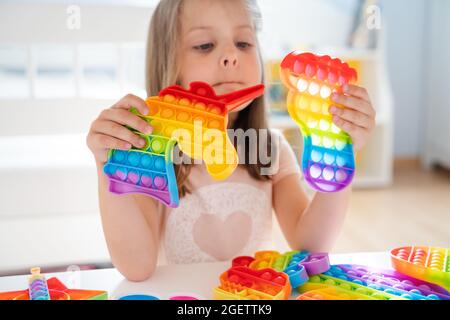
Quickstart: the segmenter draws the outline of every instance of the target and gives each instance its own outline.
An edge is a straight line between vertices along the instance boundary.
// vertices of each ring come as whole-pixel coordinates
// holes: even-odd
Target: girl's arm
[[[276,183],[273,188],[274,208],[281,228],[290,247],[295,250],[307,250],[313,252],[326,252],[330,251],[341,229],[346,213],[351,192],[350,187],[336,193],[316,193],[310,202],[301,184],[301,175],[297,173],[288,176]]]
[[[116,195],[108,191],[108,180],[106,176],[102,171],[103,163],[97,163],[99,195],[99,201],[102,224],[107,245],[113,265],[130,281],[142,281],[150,277],[153,273],[155,269],[157,261],[160,235],[162,220],[158,213],[156,203],[151,199],[145,196],[137,195]]]
[[[323,251],[328,252],[332,247],[342,227],[347,209],[351,192],[351,185],[337,193],[316,193],[310,202],[301,185],[301,177],[299,172],[285,177],[275,183],[273,188],[274,206],[281,228],[290,246],[294,249],[302,249],[317,252]],[[367,142],[374,127],[376,112],[372,106],[368,92],[364,88],[353,85],[346,85],[343,89],[344,94],[334,94],[332,100],[337,104],[346,108],[331,105],[330,110],[335,124],[351,136],[355,152],[359,151]]]
[[[104,233],[108,248],[114,266],[128,279],[134,281],[141,281],[150,277],[154,270],[156,265],[158,253],[161,218],[158,214],[156,202],[150,198],[138,195],[115,195],[109,192],[108,187],[109,182],[102,169],[107,159],[107,153],[109,149],[129,150],[133,144],[137,149],[146,143],[139,137],[124,126],[128,126],[145,133],[150,134],[152,129],[145,121],[128,111],[132,105],[143,114],[147,114],[148,108],[143,100],[133,95],[127,95],[110,108],[102,111],[99,116],[92,124],[87,137],[87,144],[94,156],[97,167],[100,211]]]

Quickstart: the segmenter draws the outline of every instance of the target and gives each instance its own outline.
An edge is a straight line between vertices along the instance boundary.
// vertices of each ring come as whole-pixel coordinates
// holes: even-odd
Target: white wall
[[[382,10],[388,30],[387,35],[387,59],[395,103],[394,144],[394,155],[399,156],[418,156],[421,151],[421,142],[424,130],[424,124],[423,117],[425,107],[424,103],[425,88],[424,69],[428,65],[424,59],[425,51],[429,49],[425,45],[425,29],[428,22],[427,13],[429,1],[421,0],[382,0]]]

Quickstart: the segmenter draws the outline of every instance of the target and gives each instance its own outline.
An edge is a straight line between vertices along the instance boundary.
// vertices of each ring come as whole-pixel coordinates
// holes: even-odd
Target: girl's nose
[[[221,66],[224,68],[233,68],[237,67],[238,63],[238,59],[236,53],[232,51],[229,51],[225,53],[221,59]]]

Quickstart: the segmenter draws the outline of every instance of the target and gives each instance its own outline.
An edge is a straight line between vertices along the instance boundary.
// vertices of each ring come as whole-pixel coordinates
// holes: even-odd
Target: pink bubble
[[[128,173],[128,180],[133,183],[136,184],[138,183],[139,179],[139,174],[137,173],[138,172],[132,171]]]
[[[125,181],[127,177],[127,173],[126,169],[124,169],[120,168],[116,170],[116,175],[120,180]]]
[[[160,176],[156,176],[154,179],[154,183],[155,187],[159,189],[163,189],[165,187],[166,183],[166,179],[164,177]]]
[[[141,178],[141,181],[142,185],[146,186],[147,187],[151,186],[152,182],[152,180],[151,176],[143,174]]]

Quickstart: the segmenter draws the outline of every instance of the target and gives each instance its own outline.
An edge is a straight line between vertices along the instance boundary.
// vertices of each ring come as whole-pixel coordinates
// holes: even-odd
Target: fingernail
[[[147,134],[151,134],[153,129],[151,126],[146,126],[144,132]]]
[[[144,144],[146,143],[144,139],[140,139],[139,141],[139,145],[142,146],[146,145]]]
[[[141,114],[145,115],[148,115],[149,112],[148,108],[144,108],[146,109],[143,109],[143,113]]]
[[[132,147],[132,145],[128,143],[125,145],[126,149],[131,149]]]
[[[330,112],[334,114],[335,112],[336,114],[337,108],[335,106],[331,106],[329,110]]]
[[[339,95],[337,93],[333,93],[331,98],[333,99],[331,100],[338,100],[339,99]]]
[[[349,88],[349,87],[346,83],[343,87],[343,90],[346,94],[348,92]]]

